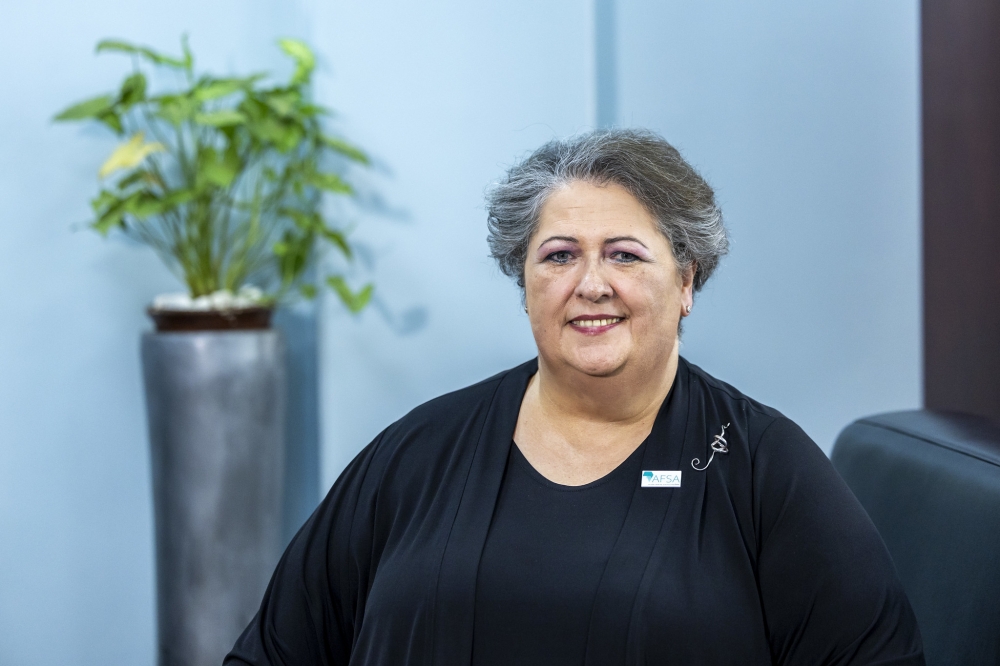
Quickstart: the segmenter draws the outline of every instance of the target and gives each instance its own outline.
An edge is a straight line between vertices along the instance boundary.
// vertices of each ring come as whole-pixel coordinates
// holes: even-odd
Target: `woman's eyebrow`
[[[574,243],[578,243],[578,239],[573,237],[565,236],[553,236],[548,238],[540,243],[540,247],[551,241],[558,240],[566,241]]]
[[[638,239],[634,237],[630,236],[620,236],[607,239],[604,241],[604,245],[608,245],[616,242],[625,241],[631,241],[639,244],[644,248],[648,249],[648,247]]]

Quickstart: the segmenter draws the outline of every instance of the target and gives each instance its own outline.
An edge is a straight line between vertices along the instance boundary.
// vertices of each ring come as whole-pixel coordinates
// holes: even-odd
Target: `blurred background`
[[[97,128],[52,124],[51,117],[66,105],[117,85],[129,65],[126,58],[93,55],[96,41],[110,36],[178,53],[180,35],[187,32],[200,67],[224,74],[266,69],[285,76],[288,65],[274,44],[280,36],[302,37],[319,53],[316,96],[337,111],[336,130],[368,150],[376,162],[361,186],[377,194],[342,210],[360,245],[358,271],[377,283],[375,303],[354,317],[330,297],[303,311],[315,327],[320,432],[318,451],[302,460],[301,478],[318,500],[352,456],[385,426],[425,400],[484,378],[535,355],[516,287],[500,274],[487,255],[483,192],[514,160],[548,140],[607,125],[650,127],[678,147],[715,187],[732,234],[732,253],[698,299],[684,332],[683,356],[793,419],[828,453],[840,428],[864,414],[921,406],[919,4],[914,0],[792,2],[788,0],[575,0],[458,2],[217,0],[206,2],[6,0],[0,9],[0,415],[0,664],[151,665],[155,659],[154,559],[149,459],[138,350],[139,334],[151,328],[143,309],[158,294],[182,288],[149,249],[113,236],[106,241],[85,227],[99,167],[116,140]]]

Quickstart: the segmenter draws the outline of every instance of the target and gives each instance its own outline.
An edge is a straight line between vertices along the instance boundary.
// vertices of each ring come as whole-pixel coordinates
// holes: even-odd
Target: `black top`
[[[558,485],[537,472],[514,444],[511,451],[479,567],[475,603],[473,666],[578,666],[584,662],[590,612],[600,580],[627,513],[632,492],[641,475],[642,445],[612,472],[593,482],[579,486]]]
[[[589,610],[583,661],[588,666],[624,664],[924,664],[919,632],[888,555],[873,525],[825,456],[794,423],[681,359],[673,386],[658,415],[641,456],[642,471],[682,470],[681,488],[649,488],[635,482],[622,528],[609,554]],[[289,546],[278,565],[258,613],[226,659],[231,666],[472,664],[479,569],[507,465],[521,400],[538,363],[531,361],[480,383],[426,403],[386,429],[354,459]],[[727,445],[702,472],[691,468],[695,457],[703,468],[722,425]]]

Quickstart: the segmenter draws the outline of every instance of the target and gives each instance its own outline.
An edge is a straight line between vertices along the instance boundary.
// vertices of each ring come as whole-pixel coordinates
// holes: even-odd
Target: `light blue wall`
[[[93,56],[94,45],[102,37],[118,36],[176,51],[180,34],[188,30],[193,47],[204,65],[223,72],[272,67],[281,59],[270,45],[278,34],[298,33],[306,23],[296,3],[247,0],[154,2],[41,0],[34,2],[4,2],[0,11],[0,288],[0,664],[14,666],[73,664],[84,666],[153,665],[154,615],[151,503],[145,421],[138,356],[138,334],[148,326],[142,310],[156,292],[177,290],[178,285],[148,250],[73,227],[88,219],[88,200],[96,192],[96,171],[115,143],[107,133],[48,122],[59,109],[118,84],[130,63],[120,56]]]
[[[916,0],[827,0],[805,3],[788,0],[618,0],[618,119],[621,124],[652,127],[673,142],[716,188],[732,234],[732,252],[698,301],[687,325],[682,353],[712,373],[793,418],[828,452],[838,431],[853,419],[879,411],[919,407],[921,400],[920,349],[918,7]]]

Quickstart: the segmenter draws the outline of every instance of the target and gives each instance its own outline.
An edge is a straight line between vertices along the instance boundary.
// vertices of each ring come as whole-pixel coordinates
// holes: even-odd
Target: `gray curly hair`
[[[513,279],[524,290],[524,267],[530,239],[537,228],[542,205],[553,190],[578,179],[600,185],[615,183],[625,188],[652,214],[660,230],[670,243],[676,264],[683,272],[695,268],[693,287],[696,292],[701,289],[728,250],[729,243],[720,208],[716,204],[713,190],[667,141],[651,131],[634,129],[602,129],[568,139],[549,142],[509,169],[504,178],[492,186],[487,194],[489,248],[503,273]]]

